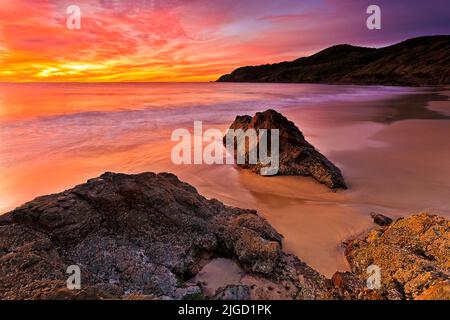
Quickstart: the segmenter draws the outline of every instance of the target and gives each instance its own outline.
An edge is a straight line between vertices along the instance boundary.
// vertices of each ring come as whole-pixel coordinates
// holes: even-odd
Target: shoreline
[[[174,166],[170,160],[170,128],[161,128],[148,139],[146,128],[136,129],[124,135],[116,142],[119,147],[92,148],[86,141],[86,150],[81,146],[68,147],[70,152],[75,147],[74,156],[69,158],[51,149],[48,161],[26,162],[15,164],[14,170],[3,179],[1,187],[10,194],[28,195],[28,201],[37,196],[56,192],[85,181],[106,171],[133,173],[148,171],[161,172],[170,171],[197,188],[200,193],[210,198],[215,198],[229,205],[258,210],[284,237],[285,248],[322,273],[330,277],[335,270],[348,270],[341,245],[342,241],[371,227],[370,212],[375,211],[394,217],[407,215],[432,207],[445,216],[449,215],[446,194],[450,194],[449,175],[446,163],[450,163],[450,152],[442,149],[441,138],[450,135],[449,120],[397,120],[391,123],[380,120],[392,115],[392,110],[398,110],[417,100],[417,95],[434,97],[424,92],[411,92],[393,100],[380,98],[364,102],[324,102],[280,108],[281,112],[298,126],[309,142],[315,146],[342,170],[350,189],[344,192],[331,192],[311,179],[302,177],[259,177],[231,166]],[[214,126],[224,131],[231,122],[225,122],[220,118],[215,121]],[[426,154],[432,157],[432,162],[423,163],[422,145],[426,146]],[[434,163],[430,170],[423,174],[415,174]],[[426,103],[418,112],[418,117],[423,116]],[[389,166],[388,174],[380,176],[379,172],[384,172]],[[441,103],[438,110],[446,109],[445,104]],[[205,130],[214,124],[208,123]],[[447,97],[448,90],[442,90]]]
[[[371,217],[378,226],[343,243],[350,272],[334,271],[332,277],[325,276],[300,259],[284,250],[282,236],[256,211],[227,206],[219,201],[206,199],[191,186],[170,173],[157,174],[150,172],[133,175],[107,172],[61,193],[42,196],[0,217],[0,234],[2,269],[0,277],[12,290],[0,292],[1,299],[81,299],[183,300],[187,299],[250,300],[361,300],[449,299],[450,282],[447,263],[450,220],[425,212],[394,220],[382,215]],[[83,273],[83,286],[74,291],[67,287],[65,270],[68,264]],[[376,288],[369,285],[368,271],[372,268],[383,270]]]

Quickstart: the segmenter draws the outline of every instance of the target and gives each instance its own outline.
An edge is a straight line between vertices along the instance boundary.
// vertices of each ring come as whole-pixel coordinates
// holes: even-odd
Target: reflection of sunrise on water
[[[16,85],[8,84],[1,87],[2,106],[0,196],[3,212],[41,195],[62,191],[107,171],[134,173],[146,171],[169,171],[195,186],[200,193],[235,206],[257,209],[268,218],[271,224],[284,235],[285,248],[325,274],[347,268],[340,249],[340,241],[371,226],[369,212],[376,211],[402,216],[428,208],[447,215],[450,171],[441,170],[449,163],[450,155],[439,143],[439,137],[448,135],[448,120],[421,120],[421,116],[445,118],[446,105],[431,103],[438,112],[425,111],[426,100],[434,99],[433,89],[417,89],[314,85],[240,84],[31,84]],[[229,165],[173,165],[170,156],[175,143],[170,140],[172,130],[179,128],[193,129],[194,119],[203,119],[204,129],[216,128],[224,132],[238,114],[251,114],[269,107],[278,109],[297,125],[311,143],[341,168],[350,190],[335,193],[310,178],[298,177],[261,177]],[[401,115],[404,105],[415,108],[417,116],[404,112],[405,121],[386,122],[393,113]],[[428,155],[440,154],[431,163],[422,161],[424,149]]]

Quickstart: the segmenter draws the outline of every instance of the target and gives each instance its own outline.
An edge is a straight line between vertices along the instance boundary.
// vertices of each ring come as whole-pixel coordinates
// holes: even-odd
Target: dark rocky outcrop
[[[187,281],[214,257],[227,257],[236,261],[245,272],[246,282],[253,285],[246,287],[225,288],[220,293],[221,298],[241,297],[262,298],[268,287],[278,288],[283,297],[302,299],[319,299],[326,295],[326,282],[324,277],[293,256],[281,251],[281,236],[262,218],[254,211],[225,206],[217,200],[208,200],[202,196],[191,186],[178,180],[176,176],[166,173],[157,174],[147,173],[132,175],[106,173],[101,176],[64,192],[40,197],[0,217],[0,299],[93,299],[97,298],[128,299],[183,299],[198,298],[202,296],[201,288]],[[66,288],[66,270],[69,265],[78,265],[81,269],[81,290],[70,290]]]
[[[352,289],[347,292],[350,296],[357,297],[388,299],[450,299],[450,221],[443,217],[422,213],[394,221],[390,226],[374,229],[363,239],[350,240],[345,245],[345,253],[354,274],[365,281],[368,276],[367,269],[371,264],[380,267],[382,289],[362,292]]]
[[[345,189],[346,187],[341,171],[331,162],[306,141],[302,133],[294,124],[281,114],[276,111],[270,109],[264,112],[258,112],[253,117],[246,115],[236,117],[235,121],[231,124],[230,129],[241,129],[245,131],[248,129],[256,129],[256,131],[263,129],[279,129],[279,164],[278,175],[295,175],[310,176],[319,182],[333,189],[341,188]],[[256,164],[249,164],[248,158],[249,150],[257,146],[248,146],[245,153],[246,164],[239,164],[240,167],[250,169],[258,174],[263,166],[259,162]],[[235,144],[235,154],[237,152]]]
[[[232,72],[219,78],[218,82],[269,82],[292,83],[318,83],[341,84],[380,85],[404,85],[409,86],[432,85],[445,85],[450,83],[450,35],[430,36],[414,38],[400,43],[379,49],[360,47],[348,45],[339,45],[328,48],[309,57],[300,58],[290,62],[285,62],[267,65],[241,67]]]
[[[450,222],[445,218],[424,213],[395,221],[390,226],[376,228],[363,238],[346,241],[345,253],[351,267],[351,272],[337,272],[330,281],[295,257],[282,251],[281,236],[262,218],[254,211],[225,206],[218,201],[205,199],[191,186],[178,180],[176,176],[166,173],[146,173],[135,175],[106,173],[101,176],[61,193],[40,197],[0,217],[0,299],[118,299],[141,300],[166,299],[219,299],[223,300],[262,299],[450,299]],[[244,272],[238,284],[230,284],[218,289],[212,296],[204,295],[202,284],[190,281],[206,264],[218,256],[234,260]],[[381,290],[371,290],[366,287],[366,271],[369,264],[381,267]],[[69,290],[66,285],[68,265],[78,265],[81,270],[81,290]]]
[[[371,217],[375,223],[381,226],[386,226],[390,225],[393,221],[392,219],[384,215],[378,213],[372,212],[371,215]]]

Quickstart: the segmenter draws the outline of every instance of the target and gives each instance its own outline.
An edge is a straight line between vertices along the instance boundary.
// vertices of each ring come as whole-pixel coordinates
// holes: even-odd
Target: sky
[[[88,82],[152,81],[156,82],[175,81],[212,81],[240,66],[280,62],[310,55],[332,45],[345,43],[374,47],[380,47],[421,35],[450,34],[450,13],[448,0],[385,0],[381,1],[369,0],[199,0],[0,0],[0,82],[27,82],[79,81]],[[367,6],[375,4],[381,8],[381,30],[368,30],[366,26]],[[81,12],[81,29],[69,29],[66,22],[70,15],[66,11],[70,5],[77,5]]]

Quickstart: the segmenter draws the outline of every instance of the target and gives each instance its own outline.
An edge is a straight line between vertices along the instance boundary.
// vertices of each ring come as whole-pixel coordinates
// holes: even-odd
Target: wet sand
[[[200,193],[210,198],[216,198],[230,205],[258,210],[284,237],[285,250],[294,254],[326,276],[330,276],[337,270],[349,270],[341,249],[342,240],[373,227],[369,212],[375,211],[395,217],[408,215],[425,209],[450,217],[450,151],[448,139],[450,135],[450,103],[444,100],[443,95],[408,93],[391,99],[383,98],[342,102],[330,101],[317,103],[276,107],[299,127],[307,139],[341,169],[350,190],[334,192],[310,178],[300,177],[261,177],[232,166],[216,166],[198,165],[176,166],[170,161],[170,151],[175,143],[170,141],[172,126],[157,126],[157,130],[145,126],[122,130],[119,134],[102,130],[91,132],[80,131],[80,138],[72,139],[64,129],[61,133],[48,129],[49,142],[39,141],[39,148],[45,148],[45,156],[37,157],[23,149],[36,147],[35,132],[20,128],[15,129],[14,134],[22,139],[19,144],[8,131],[12,141],[4,146],[8,151],[3,152],[0,173],[0,192],[3,212],[39,195],[60,191],[107,171],[134,173],[145,171],[169,171],[195,186]],[[237,114],[248,113],[229,110],[219,117],[211,116],[204,127],[212,126],[224,130]],[[114,146],[104,143],[107,134],[114,135]],[[192,123],[187,122],[182,126],[192,129]]]
[[[214,296],[218,288],[225,287],[228,285],[237,285],[241,283],[242,276],[245,274],[237,264],[233,261],[229,259],[221,258],[216,258],[207,264],[199,271],[197,275],[187,282],[194,284],[202,283],[204,295],[209,297]]]

